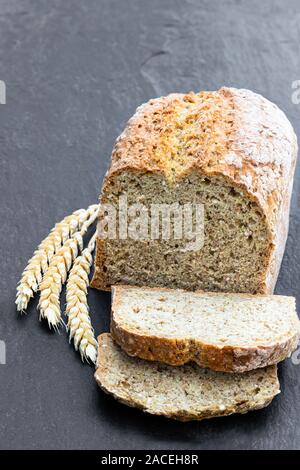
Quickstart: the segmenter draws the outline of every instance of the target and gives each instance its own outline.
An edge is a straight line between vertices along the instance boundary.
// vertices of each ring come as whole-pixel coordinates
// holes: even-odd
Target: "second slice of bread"
[[[115,340],[127,354],[148,360],[159,361],[172,365],[181,365],[193,360],[199,365],[216,371],[233,372],[243,372],[277,363],[286,358],[297,346],[300,334],[300,324],[295,308],[295,298],[276,295],[231,294],[199,292],[194,293],[178,290],[124,286],[114,286],[113,291],[111,334]]]
[[[198,367],[195,363],[177,367],[173,367],[156,362],[145,361],[137,358],[128,357],[112,340],[109,334],[103,334],[98,337],[99,345],[99,351],[95,379],[101,388],[118,400],[130,406],[139,408],[149,413],[173,418],[184,421],[191,420],[198,420],[237,413],[242,413],[267,406],[280,391],[278,382],[276,365],[242,374],[233,374],[219,373]]]

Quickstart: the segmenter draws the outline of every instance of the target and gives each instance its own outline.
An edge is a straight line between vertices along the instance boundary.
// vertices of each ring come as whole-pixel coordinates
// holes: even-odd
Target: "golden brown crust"
[[[184,340],[179,340],[141,335],[137,333],[123,329],[112,319],[111,326],[111,333],[113,338],[128,355],[151,361],[159,361],[170,365],[179,366],[192,361],[203,367],[222,372],[240,373],[275,364],[283,360],[296,348],[299,336],[295,335],[284,342],[273,346],[256,348],[246,348],[236,349],[229,347],[218,348],[212,345],[201,343],[200,341]]]
[[[164,174],[170,182],[177,180],[197,167],[208,171],[228,152],[230,143],[228,138],[232,131],[233,117],[233,107],[231,95],[221,92],[202,92],[197,94],[193,93],[185,94],[173,94],[152,100],[138,108],[135,115],[129,121],[125,130],[117,140],[112,155],[112,162],[110,174],[129,168],[135,170],[153,172]]]
[[[182,365],[191,361],[196,363],[200,366],[209,368],[216,371],[236,373],[240,373],[275,364],[283,360],[292,352],[296,349],[298,343],[300,332],[299,326],[295,330],[293,335],[283,339],[278,343],[267,345],[257,345],[253,347],[228,346],[220,347],[210,344],[204,343],[198,340],[186,339],[174,339],[143,334],[129,328],[121,324],[118,320],[117,310],[121,302],[122,289],[136,289],[136,287],[130,286],[118,286],[117,289],[112,286],[113,299],[111,315],[111,326],[110,330],[113,338],[118,344],[128,355],[151,361],[157,361],[176,366]],[[159,292],[170,291],[169,289],[155,288],[147,288],[147,290]],[[238,294],[242,297],[249,298],[250,294]],[[221,294],[224,296],[229,296],[233,294]]]
[[[278,204],[282,201],[282,192],[278,189],[285,189],[287,185],[285,178],[289,175],[295,161],[297,149],[297,141],[291,125],[284,114],[278,107],[261,96],[250,91],[223,87],[219,91],[182,94],[173,94],[152,100],[139,107],[116,142],[112,155],[112,161],[105,183],[109,184],[110,177],[114,174],[129,169],[137,171],[162,173],[170,180],[178,180],[187,174],[197,169],[203,174],[225,176],[248,194],[260,204],[266,216],[274,218]]]
[[[112,155],[111,166],[103,184],[102,193],[103,202],[115,175],[127,170],[143,173],[149,172],[164,174],[169,184],[173,184],[191,172],[196,171],[205,176],[218,176],[224,178],[251,200],[255,201],[267,224],[269,235],[269,247],[264,259],[265,271],[261,280],[259,293],[272,293],[276,282],[285,245],[288,229],[288,216],[293,177],[297,153],[297,139],[287,118],[278,107],[261,96],[250,91],[224,87],[217,91],[185,94],[174,94],[152,100],[139,107],[116,142]],[[93,281],[93,286],[100,289],[108,289],[101,266],[105,253],[105,245],[100,248],[97,240],[96,266],[101,269],[96,270]]]

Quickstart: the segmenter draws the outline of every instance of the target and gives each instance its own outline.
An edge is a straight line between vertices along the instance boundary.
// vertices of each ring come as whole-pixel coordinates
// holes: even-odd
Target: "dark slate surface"
[[[224,84],[252,89],[275,101],[287,114],[299,135],[300,106],[291,102],[291,83],[300,77],[300,6],[298,1],[178,0],[97,0],[82,1],[68,0],[0,0],[0,77],[7,85],[7,105],[0,105],[0,145],[1,294],[0,338],[7,343],[7,365],[0,365],[0,448],[32,449],[42,448],[59,449],[89,448],[134,449],[220,449],[295,449],[300,447],[300,431],[299,366],[294,365],[290,359],[280,366],[282,393],[267,410],[199,423],[179,423],[147,415],[119,404],[99,390],[94,382],[92,368],[82,364],[64,334],[52,335],[39,323],[34,301],[27,317],[17,318],[14,306],[15,284],[33,250],[55,222],[75,209],[96,201],[102,178],[107,167],[113,142],[136,107],[145,100],[171,92],[218,88]],[[276,293],[299,295],[300,227],[299,204],[299,170],[293,197],[290,234]],[[93,321],[97,334],[108,328],[110,296],[93,290],[89,296]]]

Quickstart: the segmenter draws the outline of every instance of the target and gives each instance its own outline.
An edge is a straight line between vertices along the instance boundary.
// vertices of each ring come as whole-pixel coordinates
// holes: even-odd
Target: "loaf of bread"
[[[96,380],[101,388],[106,392],[112,395],[118,400],[130,406],[139,408],[148,413],[169,417],[184,421],[193,420],[198,420],[237,413],[245,413],[250,410],[260,409],[268,405],[276,395],[280,393],[276,365],[240,374],[229,374],[202,369],[195,364],[174,367],[127,356],[112,340],[109,334],[103,334],[99,336],[99,348],[97,368],[95,375]]]
[[[287,237],[290,199],[297,151],[297,141],[291,125],[282,111],[274,104],[259,95],[245,89],[222,88],[218,91],[170,95],[152,100],[138,108],[136,113],[129,121],[124,131],[117,140],[113,151],[111,165],[103,184],[100,202],[114,206],[119,217],[117,222],[126,224],[119,211],[120,196],[125,196],[128,207],[139,202],[151,213],[151,204],[176,204],[180,209],[187,203],[204,207],[204,244],[200,249],[187,250],[188,237],[163,239],[146,236],[136,239],[116,230],[116,237],[108,237],[99,230],[94,277],[91,286],[108,291],[113,284],[128,284],[227,292],[272,293],[277,277]]]
[[[207,367],[215,371],[234,372],[243,372],[277,363],[285,359],[297,346],[300,335],[300,324],[295,308],[295,299],[287,296],[192,292],[160,288],[146,288],[127,286],[116,286],[112,288],[113,295],[111,325],[111,336],[127,354],[151,361],[159,361],[176,366],[192,361],[203,367]]]

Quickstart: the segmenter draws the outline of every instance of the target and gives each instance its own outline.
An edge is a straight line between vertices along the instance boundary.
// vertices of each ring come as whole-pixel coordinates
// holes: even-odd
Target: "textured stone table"
[[[14,306],[15,285],[26,262],[37,245],[54,223],[73,210],[96,201],[102,178],[107,168],[113,142],[136,107],[145,100],[171,92],[218,88],[223,85],[250,88],[273,100],[285,111],[300,136],[300,105],[291,103],[292,82],[300,78],[300,6],[298,1],[170,0],[50,0],[0,0],[0,79],[6,83],[7,103],[0,106],[0,140],[1,286],[0,338],[6,342],[7,364],[0,366],[0,448],[40,448],[183,449],[248,448],[255,449],[300,449],[300,368],[289,359],[279,367],[282,393],[269,408],[243,416],[183,424],[147,415],[119,404],[99,390],[93,379],[93,369],[81,363],[79,356],[69,344],[64,332],[60,335],[51,334],[38,320],[36,302],[32,302],[28,317],[17,318]],[[300,301],[299,278],[300,247],[299,170],[294,188],[289,239],[276,293],[297,295]],[[109,294],[92,291],[90,295],[91,315],[97,333],[108,329],[110,302]]]

